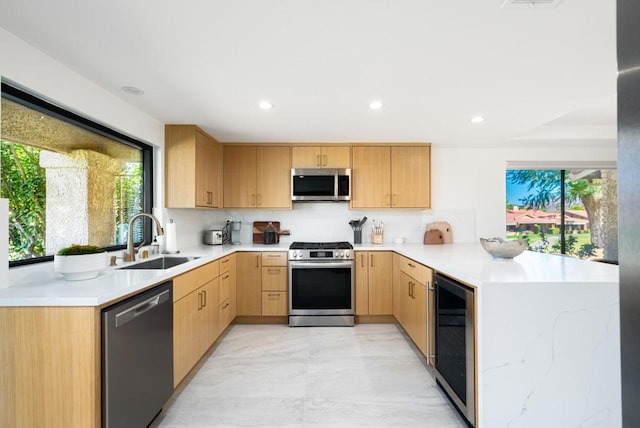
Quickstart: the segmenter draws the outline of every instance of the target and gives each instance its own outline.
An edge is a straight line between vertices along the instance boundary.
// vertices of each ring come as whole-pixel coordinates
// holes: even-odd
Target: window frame
[[[0,96],[57,119],[71,124],[140,150],[142,155],[143,170],[142,177],[143,182],[142,187],[143,208],[141,212],[151,214],[153,205],[153,193],[154,183],[153,146],[149,145],[71,111],[33,94],[13,83],[9,83],[2,78]],[[9,268],[14,267],[52,261],[53,255],[13,261],[9,261]],[[151,221],[145,216],[143,230],[143,242],[152,242],[153,233]],[[112,251],[125,249],[127,245],[116,245],[103,248],[107,251]]]

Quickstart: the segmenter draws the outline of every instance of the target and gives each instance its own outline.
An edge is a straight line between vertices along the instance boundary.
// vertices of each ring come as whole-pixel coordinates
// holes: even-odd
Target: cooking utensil
[[[365,216],[359,221],[358,226],[359,227],[361,228],[363,224],[367,221],[367,217]]]

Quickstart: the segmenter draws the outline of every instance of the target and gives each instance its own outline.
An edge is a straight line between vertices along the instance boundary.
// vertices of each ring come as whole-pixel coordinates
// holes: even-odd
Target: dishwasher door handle
[[[122,312],[115,315],[115,327],[117,328],[121,326],[150,310],[169,299],[170,290],[165,290],[165,291],[150,298]]]

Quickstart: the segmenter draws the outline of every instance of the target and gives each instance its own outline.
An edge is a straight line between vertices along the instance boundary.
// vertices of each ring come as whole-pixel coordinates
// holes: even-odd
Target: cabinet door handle
[[[281,258],[281,255],[277,254],[267,254],[267,257],[270,258],[279,258],[277,259]]]
[[[251,194],[251,198],[250,203],[251,206],[255,206],[256,197],[255,194]]]
[[[270,274],[280,274],[280,269],[274,268],[269,268],[271,269],[267,269],[267,273]]]
[[[280,295],[281,294],[276,294],[268,293],[267,296],[270,297],[278,297],[279,299]]]
[[[397,194],[393,194],[393,198],[392,196],[393,200],[393,206],[396,206],[397,204]]]
[[[227,276],[223,276],[222,280],[225,280],[229,278],[231,276],[229,275],[225,275]]]
[[[262,199],[261,194],[258,194],[257,197],[257,205],[260,206],[262,205]]]
[[[391,198],[390,194],[386,194],[386,205],[389,206],[391,205]]]
[[[198,311],[200,311],[201,310],[203,306],[202,305],[202,293],[200,292],[198,292]]]
[[[227,309],[225,308],[229,307],[230,303],[228,301],[222,308],[223,309]]]
[[[323,155],[323,162],[322,166],[326,166],[327,164],[327,155]]]
[[[374,255],[372,254],[370,254],[370,267],[372,267],[373,269],[374,265]]]
[[[229,259],[225,259],[220,262],[223,264],[228,263],[230,260]]]
[[[212,193],[213,192],[209,191],[207,193],[207,202],[210,206],[213,202],[212,199]]]
[[[360,255],[361,261],[361,267],[364,268],[364,255],[362,254]]]
[[[414,268],[417,266],[411,263],[407,263],[409,267]]]
[[[203,290],[203,307],[206,307],[207,303],[206,302],[207,298],[206,300],[206,292],[207,294],[206,290]]]
[[[258,255],[260,254],[256,255],[256,268],[258,268],[261,266],[259,265],[260,259],[260,255]]]

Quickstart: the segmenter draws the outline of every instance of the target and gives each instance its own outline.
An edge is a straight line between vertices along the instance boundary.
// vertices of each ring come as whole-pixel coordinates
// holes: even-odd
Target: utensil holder
[[[361,229],[353,229],[354,233],[354,244],[361,244],[362,242],[362,233]]]

